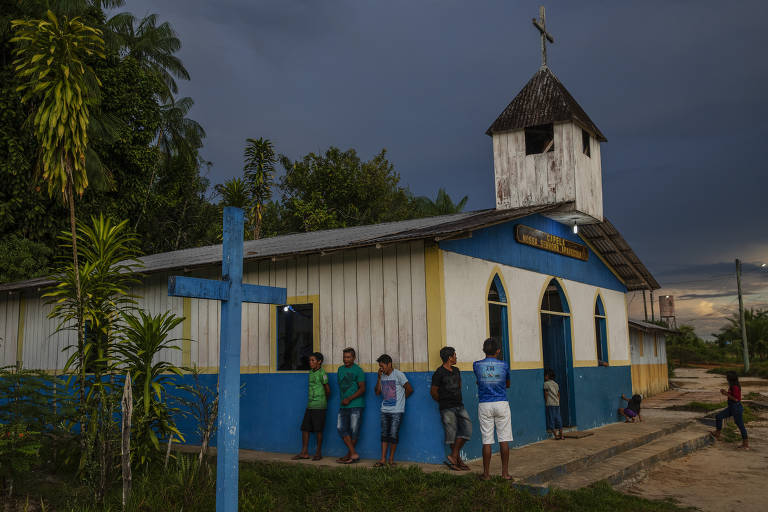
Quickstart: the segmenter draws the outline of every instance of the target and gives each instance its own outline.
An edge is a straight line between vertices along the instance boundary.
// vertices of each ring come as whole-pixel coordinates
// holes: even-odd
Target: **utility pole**
[[[644,288],[642,291],[643,298],[644,314],[644,319],[647,323],[648,319],[648,316],[646,298],[646,292]]]
[[[738,258],[735,260],[736,268],[737,288],[738,292],[739,310],[740,323],[743,343],[744,367],[745,374],[749,371],[749,361],[748,342],[746,334],[745,315],[743,305],[741,282],[741,262]]]
[[[654,310],[655,312],[654,305],[654,294],[653,290],[650,290],[650,296],[651,316],[651,321],[655,323],[655,315]]]

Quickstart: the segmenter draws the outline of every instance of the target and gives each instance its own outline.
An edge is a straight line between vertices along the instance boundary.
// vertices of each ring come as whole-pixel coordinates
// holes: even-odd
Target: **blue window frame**
[[[500,278],[497,273],[491,282],[489,289],[487,298],[488,306],[488,315],[489,337],[494,338],[498,341],[501,346],[504,360],[509,364],[511,360],[509,342],[509,333],[507,303],[506,293]]]
[[[601,297],[598,295],[596,299],[594,314],[595,336],[598,363],[603,362],[608,363],[609,361],[608,355],[606,317],[604,306]]]

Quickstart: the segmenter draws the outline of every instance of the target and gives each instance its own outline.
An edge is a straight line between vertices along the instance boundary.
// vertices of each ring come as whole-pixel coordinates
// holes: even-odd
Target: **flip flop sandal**
[[[386,463],[383,463],[379,461],[378,461],[372,466],[376,468],[385,467],[386,465]]]
[[[335,463],[343,464],[348,463],[349,459],[345,457],[343,457],[336,459]]]
[[[309,458],[311,457],[307,456],[296,455],[292,457],[291,460],[304,460],[311,459]]]
[[[360,458],[358,457],[359,458],[349,459],[345,462],[342,463],[344,464],[354,464],[360,462]]]
[[[470,467],[463,463],[457,465],[458,468],[463,471],[469,471],[470,469]]]
[[[311,458],[312,461],[317,461],[322,460],[323,457],[321,456],[316,455]]]
[[[461,469],[457,466],[453,464],[446,460],[446,461],[443,462],[450,470],[455,471],[460,471]]]

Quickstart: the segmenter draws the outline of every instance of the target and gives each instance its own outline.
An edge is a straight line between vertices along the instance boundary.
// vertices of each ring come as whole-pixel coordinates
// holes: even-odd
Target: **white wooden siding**
[[[282,260],[247,263],[244,269],[244,281],[248,283],[286,287],[288,297],[310,300],[317,296],[319,328],[319,347],[329,365],[341,365],[342,349],[350,345],[358,351],[358,363],[368,370],[375,370],[377,357],[386,351],[403,369],[426,368],[427,360],[424,242],[418,241],[381,248],[364,248],[322,255],[301,256]],[[40,302],[39,293],[27,292],[25,302],[24,367],[50,370],[62,369],[68,355],[60,353],[62,348],[75,342],[75,332],[54,333],[57,324],[46,316],[51,308]],[[267,305],[244,304],[241,332],[241,365],[245,371],[265,372],[274,366],[274,310]],[[190,299],[190,362],[210,371],[218,366],[220,307],[219,301]],[[139,296],[137,305],[155,314],[170,310],[182,317],[184,299],[167,296],[167,272],[147,276],[131,293]],[[0,299],[0,357],[3,365],[15,365],[19,304],[19,294],[4,294]],[[183,352],[179,350],[164,350],[161,357],[178,365],[182,364]],[[220,270],[212,268],[190,272],[190,276],[220,279]],[[172,337],[181,339],[184,327],[182,323],[172,331]]]

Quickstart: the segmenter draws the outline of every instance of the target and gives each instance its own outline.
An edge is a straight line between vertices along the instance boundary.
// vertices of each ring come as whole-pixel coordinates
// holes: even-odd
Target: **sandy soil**
[[[750,438],[751,451],[738,450],[739,443],[720,442],[711,447],[696,452],[686,457],[658,465],[634,479],[621,485],[619,489],[625,492],[651,499],[672,499],[682,505],[697,507],[704,511],[716,511],[763,512],[768,510],[768,441],[768,413],[762,410],[759,420],[746,425]],[[726,382],[721,376],[706,374],[706,370],[692,369],[682,369],[675,372],[679,378],[672,383],[682,387],[669,393],[673,403],[691,401],[692,396],[701,401],[720,401],[718,390]],[[746,392],[754,391],[764,393],[768,399],[768,380],[749,378],[750,384]],[[662,406],[663,400],[661,396],[653,401]]]

